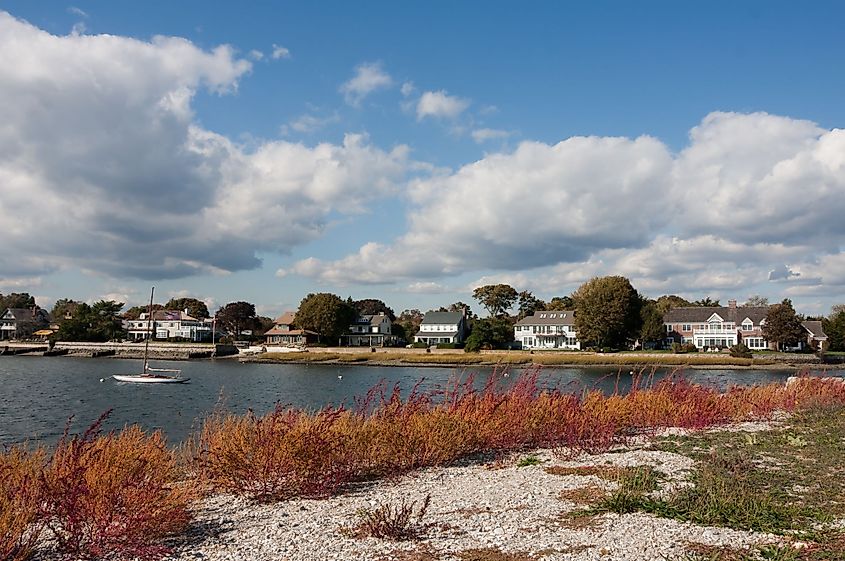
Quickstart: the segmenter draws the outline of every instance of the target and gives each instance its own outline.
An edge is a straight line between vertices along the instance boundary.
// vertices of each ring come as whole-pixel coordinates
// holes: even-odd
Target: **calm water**
[[[0,357],[0,445],[32,439],[53,443],[62,433],[69,417],[74,416],[73,431],[82,430],[108,408],[114,410],[105,428],[119,428],[128,423],[137,423],[147,429],[163,429],[172,443],[183,440],[202,417],[218,406],[241,414],[250,408],[259,414],[271,410],[277,402],[304,408],[318,408],[327,404],[353,404],[354,400],[383,379],[390,384],[398,383],[405,393],[424,377],[423,387],[430,390],[456,377],[474,371],[477,385],[485,383],[492,373],[492,368],[474,367],[469,369],[402,367],[377,367],[361,365],[333,365],[243,364],[235,360],[201,361],[170,363],[158,360],[155,366],[180,368],[191,381],[186,384],[122,384],[111,379],[111,374],[132,374],[140,367],[140,361],[54,357],[5,357]],[[574,389],[587,386],[612,391],[619,371],[616,367],[543,370],[543,384],[564,386]],[[745,385],[785,380],[793,371],[731,370],[688,370],[687,375],[691,380],[723,389],[734,384]],[[515,368],[504,382],[511,383],[521,372]],[[628,376],[621,376],[620,390],[626,391]],[[845,375],[840,369],[827,374]],[[658,371],[656,378],[665,375],[665,371]]]

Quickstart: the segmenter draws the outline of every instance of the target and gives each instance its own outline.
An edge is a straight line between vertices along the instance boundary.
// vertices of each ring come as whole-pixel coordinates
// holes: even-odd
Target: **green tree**
[[[665,338],[666,334],[663,319],[663,313],[660,312],[657,302],[652,300],[647,299],[642,302],[640,314],[642,325],[640,332],[640,338],[644,348],[647,343],[659,343]]]
[[[706,297],[695,301],[691,303],[692,306],[701,307],[716,307],[720,306],[720,301],[717,299],[713,301],[710,297]]]
[[[456,302],[447,306],[443,306],[439,307],[437,311],[441,312],[464,313],[468,321],[473,319],[475,316],[470,307],[470,306],[460,301]]]
[[[473,292],[473,297],[486,308],[491,317],[496,317],[505,313],[514,305],[518,298],[518,293],[514,288],[506,284],[498,284],[494,285],[487,285],[476,288]]]
[[[151,307],[148,305],[136,306],[130,307],[125,313],[124,311],[123,318],[133,320],[139,319],[141,314],[146,314],[151,309],[153,312],[165,309],[163,305],[154,303]]]
[[[665,315],[669,310],[680,307],[689,307],[693,305],[690,302],[680,296],[674,295],[663,295],[656,299],[657,310],[662,314]]]
[[[34,297],[27,293],[11,293],[5,296],[0,293],[0,315],[8,308],[20,308],[29,309],[35,307],[36,303]]]
[[[574,299],[570,296],[565,296],[561,297],[553,297],[546,306],[546,310],[557,311],[561,311],[574,310],[575,306]]]
[[[513,340],[513,327],[511,322],[507,318],[497,317],[491,317],[476,320],[473,323],[471,332],[465,343],[465,352],[477,352],[483,348],[499,349],[506,348],[508,344]]]
[[[53,321],[60,324],[68,318],[74,317],[81,303],[70,299],[64,299],[64,298],[56,301],[50,313]]]
[[[641,298],[628,279],[620,276],[595,277],[582,285],[575,293],[575,327],[581,341],[601,347],[607,346],[621,348],[638,334],[642,321],[640,316]]]
[[[806,339],[806,331],[802,324],[802,319],[796,314],[790,299],[785,299],[779,304],[773,305],[769,309],[765,319],[765,323],[762,328],[762,334],[768,341],[776,343],[778,351],[785,346],[795,346]]]
[[[400,326],[404,332],[404,336],[402,336],[405,340],[410,342],[415,334],[419,331],[419,327],[424,317],[423,313],[417,309],[407,309],[402,311],[402,312],[397,319],[396,325]]]
[[[308,294],[301,302],[294,320],[296,325],[301,328],[316,332],[320,340],[324,338],[332,342],[337,342],[340,336],[348,331],[349,327],[355,319],[357,314],[352,306],[338,296],[330,293],[319,293],[317,294]]]
[[[179,310],[181,311],[187,309],[190,316],[199,319],[205,319],[210,317],[209,311],[205,302],[195,298],[185,297],[187,298],[173,298],[164,305],[164,309],[171,310]]]
[[[356,310],[359,315],[376,315],[380,313],[383,313],[390,318],[392,322],[396,321],[396,317],[393,310],[385,304],[382,300],[376,299],[363,299],[352,302],[352,307]]]
[[[218,325],[231,334],[239,338],[242,331],[254,329],[256,317],[255,306],[249,302],[239,301],[227,304],[219,309],[215,315]]]
[[[835,351],[845,351],[845,307],[840,307],[838,312],[835,305],[833,313],[828,317],[822,320],[824,333],[828,336],[828,350]]]
[[[546,303],[542,300],[536,297],[529,291],[523,291],[518,294],[518,320],[532,315],[537,311],[546,309]]]
[[[748,299],[741,307],[764,307],[769,305],[769,301],[768,298],[758,295],[751,295]]]
[[[81,303],[77,306],[73,317],[62,322],[56,339],[67,341],[102,342],[124,337],[125,333],[122,328],[119,313],[124,304],[120,302],[100,300],[92,305]]]

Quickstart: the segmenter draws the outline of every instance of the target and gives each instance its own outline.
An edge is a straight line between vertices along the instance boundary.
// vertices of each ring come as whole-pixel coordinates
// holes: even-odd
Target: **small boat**
[[[180,377],[181,370],[177,369],[167,369],[150,367],[148,361],[148,355],[149,341],[152,336],[151,323],[152,325],[152,307],[154,291],[154,286],[151,291],[150,303],[148,309],[148,319],[147,334],[145,341],[142,373],[130,375],[113,375],[112,377],[119,382],[138,383],[182,383],[187,382],[189,378]]]

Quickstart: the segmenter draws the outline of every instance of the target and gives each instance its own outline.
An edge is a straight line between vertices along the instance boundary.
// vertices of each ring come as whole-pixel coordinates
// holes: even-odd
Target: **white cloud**
[[[90,16],[86,12],[79,8],[75,6],[71,6],[67,8],[68,13],[70,13],[84,18],[88,18]]]
[[[387,88],[393,85],[393,81],[389,74],[384,71],[380,62],[373,62],[371,63],[364,63],[356,67],[355,72],[355,76],[340,86],[339,91],[344,94],[345,101],[350,105],[358,108],[365,97],[377,90]]]
[[[405,289],[406,292],[417,294],[442,294],[450,291],[446,287],[439,283],[431,281],[423,281],[419,282],[410,283]]]
[[[255,61],[259,61],[263,59],[265,54],[261,51],[256,49],[251,49],[248,55],[251,59]]]
[[[425,282],[475,271],[495,271],[485,278],[509,278],[538,293],[565,293],[597,274],[624,274],[647,294],[675,293],[734,297],[751,289],[777,298],[779,289],[804,294],[820,294],[823,286],[833,299],[845,293],[845,232],[845,131],[824,129],[811,122],[764,114],[712,113],[691,131],[689,145],[674,157],[663,143],[650,137],[626,138],[574,137],[554,145],[524,141],[511,153],[494,153],[451,172],[434,173],[410,183],[409,229],[392,243],[365,244],[361,250],[337,261],[312,261],[300,274],[335,282],[376,282],[380,278]]]
[[[455,96],[451,96],[444,90],[440,90],[435,92],[429,91],[423,93],[418,102],[416,108],[417,118],[418,122],[427,117],[454,119],[458,117],[461,113],[469,107],[471,101]]]
[[[133,278],[172,278],[200,273],[221,274],[260,265],[256,251],[285,253],[297,245],[322,235],[330,215],[363,212],[371,198],[389,196],[409,165],[406,146],[387,151],[372,146],[365,137],[349,134],[341,145],[325,143],[311,146],[280,141],[261,143],[248,152],[225,137],[204,129],[194,122],[191,101],[200,88],[223,94],[234,92],[252,64],[236,57],[228,45],[204,51],[185,39],[158,36],[148,42],[116,36],[55,36],[0,12],[0,190],[0,212],[3,218],[4,242],[0,248],[0,268],[8,278],[41,276],[58,269],[78,268],[86,272]]]
[[[274,60],[291,58],[290,50],[280,45],[273,44],[272,46],[273,48],[271,56]]]
[[[403,96],[407,97],[413,94],[417,90],[412,82],[404,82],[401,87],[400,91]]]
[[[304,114],[291,121],[286,125],[282,127],[282,134],[287,134],[291,131],[302,133],[312,133],[332,124],[340,122],[340,115],[336,112],[331,115],[321,117],[311,114]]]
[[[480,129],[472,130],[471,136],[476,143],[482,143],[493,140],[500,140],[508,138],[512,133],[508,131],[498,129],[482,128]]]

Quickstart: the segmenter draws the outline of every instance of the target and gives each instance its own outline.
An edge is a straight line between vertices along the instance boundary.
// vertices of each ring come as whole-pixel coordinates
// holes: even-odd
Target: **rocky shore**
[[[215,496],[200,503],[190,534],[176,542],[171,560],[233,561],[242,559],[303,561],[344,560],[379,561],[445,561],[608,560],[655,560],[690,559],[689,552],[697,547],[746,548],[783,540],[773,535],[691,524],[641,513],[580,516],[576,513],[585,508],[583,499],[612,488],[614,483],[591,474],[580,475],[553,468],[583,466],[651,466],[664,477],[659,493],[685,483],[696,462],[676,453],[632,448],[608,453],[565,459],[549,450],[532,453],[531,465],[525,465],[525,454],[494,462],[423,470],[395,480],[376,482],[327,500],[296,500],[268,505],[257,505],[233,496]],[[427,495],[431,502],[422,521],[419,540],[399,541],[356,536],[355,525],[360,523],[362,509],[375,509],[382,505],[414,501],[420,505]],[[767,425],[759,424],[741,428],[754,431]]]

